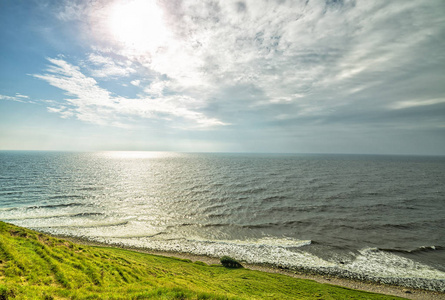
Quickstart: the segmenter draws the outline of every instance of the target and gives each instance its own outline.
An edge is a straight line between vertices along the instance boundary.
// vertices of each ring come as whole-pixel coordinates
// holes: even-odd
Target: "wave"
[[[67,207],[84,206],[91,206],[91,204],[86,204],[78,202],[72,202],[70,203],[62,203],[54,204],[42,205],[38,205],[15,207],[0,208],[0,211],[5,211],[23,210],[28,210],[47,209],[54,209]]]
[[[349,260],[324,259],[310,252],[304,247],[314,243],[310,240],[300,240],[288,238],[265,238],[241,240],[211,240],[195,238],[160,239],[142,238],[128,239],[110,238],[105,239],[97,239],[97,241],[107,242],[112,244],[163,251],[182,252],[213,257],[220,257],[224,255],[228,255],[242,262],[257,264],[265,264],[275,266],[279,268],[339,277],[377,282],[438,291],[445,291],[445,273],[429,266],[395,254],[382,251],[375,248],[362,249]]]
[[[362,226],[357,226],[357,229],[388,229],[386,228],[402,229],[407,230],[418,227],[426,227],[430,228],[431,226],[440,227],[445,227],[445,220],[443,219],[439,219],[437,220],[432,220],[417,222],[412,222],[396,224],[392,223],[378,224],[370,224]]]
[[[268,214],[269,213],[280,213],[285,212],[283,213],[302,212],[324,212],[328,210],[332,210],[333,208],[332,206],[326,205],[310,205],[308,206],[288,206],[274,207],[267,209]],[[336,206],[335,209],[344,209],[347,207],[340,206]]]
[[[272,222],[256,224],[242,225],[240,226],[244,228],[255,229],[261,229],[277,227],[293,227],[297,225],[301,225],[305,223],[306,222],[300,221],[290,221],[286,222]]]
[[[214,213],[207,216],[212,218],[214,222],[208,223],[181,223],[168,226],[170,228],[179,227],[177,226],[186,227],[194,226],[203,228],[218,227],[225,227],[253,229],[266,229],[289,228],[293,228],[305,225],[309,226],[313,224],[315,220],[313,218],[302,220],[293,220],[274,222],[270,222],[246,224],[239,224],[227,222],[216,222],[216,219],[226,217],[227,215],[223,213]],[[423,222],[414,222],[398,224],[396,223],[370,224],[364,224],[361,222],[351,222],[353,221],[345,218],[338,218],[327,224],[320,224],[319,226],[323,229],[328,230],[336,228],[336,229],[357,230],[385,230],[389,229],[406,230],[410,230],[417,227],[421,227],[426,225],[431,226],[432,223],[437,227],[445,227],[445,220],[439,220],[431,221],[427,223]]]
[[[329,220],[332,222],[325,224],[320,224],[319,226],[324,229],[341,228],[345,229],[360,230],[386,230],[390,229],[407,231],[419,228],[431,228],[433,225],[433,228],[445,228],[445,220],[434,220],[418,222],[396,223],[368,223],[362,222],[358,220],[353,220],[346,218],[337,218]],[[312,224],[317,220],[311,219],[306,220]]]
[[[266,197],[262,199],[261,200],[262,203],[271,202],[277,202],[279,201],[288,199],[288,197],[279,195],[274,195],[276,196],[272,196]]]
[[[78,195],[56,195],[48,197],[48,199],[67,199],[80,198],[84,198],[84,196]]]
[[[128,221],[122,221],[118,222],[102,222],[86,224],[78,225],[80,224],[66,225],[57,225],[37,226],[33,226],[33,229],[57,228],[88,228],[107,227],[122,226],[126,225],[130,222]]]
[[[18,208],[16,207],[3,207],[5,208],[0,208],[0,211],[5,211],[3,212],[15,210]]]
[[[228,215],[224,213],[214,213],[212,214],[208,214],[207,217],[210,218],[220,218],[225,217]]]
[[[23,191],[8,191],[4,192],[0,192],[0,196],[6,196],[18,194],[22,194],[26,192]]]
[[[24,208],[27,209],[43,209],[47,208],[51,209],[56,208],[70,207],[81,206],[88,206],[90,205],[78,202],[71,202],[69,203],[60,203],[56,204],[40,205],[31,206]],[[17,209],[19,209],[18,207]]]
[[[222,208],[226,208],[226,205],[222,204],[213,204],[215,205],[205,207],[204,209],[203,207],[202,213],[209,213]]]
[[[2,220],[6,221],[25,220],[33,220],[44,219],[63,218],[67,217],[74,218],[79,217],[98,216],[105,215],[105,213],[97,212],[83,212],[83,213],[63,214],[52,215],[34,216],[29,216],[13,218],[3,218]]]
[[[83,191],[94,191],[100,188],[97,187],[95,186],[91,187],[84,187],[78,188],[78,190]]]
[[[307,222],[301,221],[291,221],[287,222],[273,222],[254,224],[245,224],[223,223],[183,223],[166,226],[169,229],[180,227],[199,227],[203,228],[220,227],[243,228],[250,229],[261,229],[277,227],[293,227],[297,225],[307,224]]]
[[[220,244],[238,246],[245,246],[266,247],[275,247],[290,248],[294,248],[306,246],[311,244],[313,242],[310,240],[300,240],[289,238],[278,238],[267,237],[263,238],[256,239],[238,240],[207,240],[185,239],[189,242],[197,242],[213,244]]]
[[[75,217],[79,217],[90,216],[94,216],[105,215],[105,213],[99,212],[85,212],[81,213],[77,213],[70,216]]]
[[[382,204],[371,205],[363,206],[363,209],[370,210],[385,211],[389,209],[394,210],[394,209],[399,210],[403,209],[406,210],[415,210],[419,209],[411,205],[397,204],[386,204],[380,203]]]
[[[198,227],[202,228],[223,227],[239,228],[252,229],[261,229],[281,227],[282,228],[288,227],[292,228],[298,225],[309,224],[305,221],[289,221],[287,222],[272,222],[253,224],[238,224],[222,222],[220,223],[183,223],[166,226],[169,229],[180,227]]]
[[[113,235],[112,238],[132,239],[137,238],[137,239],[144,238],[152,238],[166,233],[165,231],[161,231],[151,234],[130,234],[132,233],[125,235]]]
[[[199,227],[207,228],[214,227],[221,227],[232,226],[231,224],[225,223],[215,223],[211,224],[188,224],[186,225],[191,226],[195,225]]]
[[[404,253],[408,254],[421,253],[435,251],[441,251],[445,250],[445,247],[441,246],[422,246],[417,248],[408,250],[402,249],[382,248],[375,248],[376,251],[382,251],[396,253]]]

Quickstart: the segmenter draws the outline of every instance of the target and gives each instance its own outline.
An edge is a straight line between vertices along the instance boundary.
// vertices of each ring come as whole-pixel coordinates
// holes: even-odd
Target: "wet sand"
[[[259,265],[242,263],[245,268],[265,272],[282,274],[296,278],[312,280],[324,284],[328,284],[340,286],[352,289],[401,297],[409,299],[420,300],[432,300],[445,299],[445,293],[403,287],[356,280],[331,276],[313,274],[309,274],[302,272],[279,268],[268,265]],[[57,236],[57,237],[66,239],[79,244],[94,246],[121,248],[144,253],[169,257],[174,257],[184,259],[188,259],[194,262],[199,261],[203,262],[209,265],[216,264],[220,264],[219,258],[205,256],[179,252],[168,252],[128,247],[121,245],[113,245],[91,241],[86,239],[66,236]]]

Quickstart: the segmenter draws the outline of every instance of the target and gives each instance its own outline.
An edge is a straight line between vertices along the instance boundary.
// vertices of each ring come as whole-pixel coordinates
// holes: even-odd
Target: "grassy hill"
[[[204,263],[152,255],[121,249],[80,245],[20,227],[0,222],[0,299],[154,299],[401,299],[396,297],[369,293],[328,285],[321,284],[308,280],[301,280],[282,275],[266,273],[244,269],[228,269],[218,265],[209,266]]]

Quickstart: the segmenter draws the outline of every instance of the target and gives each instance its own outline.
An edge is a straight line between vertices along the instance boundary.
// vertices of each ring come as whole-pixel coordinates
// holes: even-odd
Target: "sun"
[[[153,52],[164,44],[167,35],[167,31],[163,19],[163,12],[156,4],[154,0],[133,0],[127,1],[123,0],[114,4],[111,8],[108,19],[108,27],[112,36],[116,42],[127,48],[143,52]]]

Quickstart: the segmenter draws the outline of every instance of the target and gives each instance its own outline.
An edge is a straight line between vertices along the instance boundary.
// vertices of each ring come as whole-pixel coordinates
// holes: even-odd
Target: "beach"
[[[352,289],[395,296],[415,300],[436,300],[445,299],[445,293],[418,289],[414,289],[400,286],[389,285],[372,282],[368,282],[326,275],[305,273],[304,271],[298,271],[287,270],[269,265],[248,264],[243,262],[242,264],[245,268],[262,272],[282,274],[288,276],[301,279],[306,279],[315,281],[319,283],[339,286]],[[140,249],[132,247],[120,246],[127,250],[136,251],[149,254],[162,256],[179,258],[193,261],[194,262],[198,261],[206,263],[208,265],[213,265],[220,264],[219,258],[178,252],[155,251],[148,249]],[[90,241],[86,239],[77,238],[62,236],[58,236],[76,243],[92,246],[109,247],[119,247],[119,245],[112,245]]]
[[[264,272],[282,274],[296,278],[313,280],[320,283],[340,286],[352,289],[360,290],[374,293],[378,293],[411,299],[420,300],[424,299],[426,300],[445,299],[445,293],[413,289],[404,287],[387,285],[360,281],[349,279],[312,274],[306,274],[303,272],[294,272],[289,270],[285,270],[271,266],[248,264],[243,264],[244,267],[253,270]],[[193,261],[202,261],[209,265],[220,263],[219,259],[183,253],[176,253],[160,252],[145,250],[135,250],[151,254],[172,257],[176,257],[185,259],[189,259]]]
[[[263,266],[258,270],[248,265],[243,268],[232,268],[218,264],[208,258],[186,255],[181,259],[178,254],[155,253],[150,254],[130,249],[87,243],[82,244],[9,224],[0,221],[0,271],[3,275],[0,279],[0,297],[7,299],[11,298],[26,299],[151,299],[261,299],[269,298],[278,299],[381,299],[407,299],[394,296],[357,290],[330,284],[319,283],[309,277],[303,278],[295,278]],[[417,294],[424,299],[434,299],[425,294]]]

